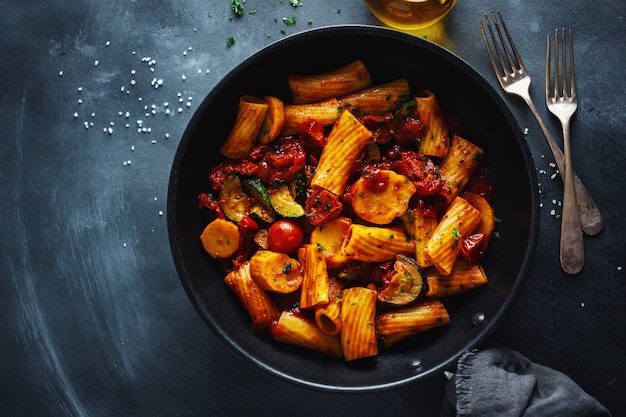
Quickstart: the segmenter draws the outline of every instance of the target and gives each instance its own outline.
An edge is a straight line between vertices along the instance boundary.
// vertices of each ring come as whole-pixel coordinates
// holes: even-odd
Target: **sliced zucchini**
[[[391,278],[388,284],[379,292],[378,299],[385,304],[397,306],[404,306],[414,301],[421,293],[423,289],[423,278],[420,270],[417,264],[412,258],[399,254],[396,258]]]
[[[292,196],[294,196],[295,201],[303,206],[307,198],[307,184],[306,173],[304,169],[296,173],[293,180],[290,185],[291,189]]]
[[[288,217],[295,218],[305,216],[305,211],[301,204],[296,202],[290,191],[288,186],[282,184],[268,190],[269,199],[272,206],[276,213],[284,217]]]
[[[267,223],[271,223],[276,220],[276,216],[271,204],[266,187],[260,179],[256,178],[252,178],[243,180],[243,185],[246,191],[254,200],[251,205],[250,210],[250,215],[257,220],[261,220]]]
[[[237,175],[230,175],[224,182],[219,195],[219,203],[226,217],[235,222],[238,223],[244,216],[249,215],[251,205],[253,200],[243,191],[241,181]]]

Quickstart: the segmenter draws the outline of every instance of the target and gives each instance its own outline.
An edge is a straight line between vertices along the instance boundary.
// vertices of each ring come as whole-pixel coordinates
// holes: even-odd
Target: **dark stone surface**
[[[378,24],[359,0],[305,1],[296,9],[286,1],[246,1],[246,14],[235,18],[228,2],[115,0],[104,2],[86,0],[57,2],[4,0],[2,6],[0,117],[0,222],[2,229],[0,240],[0,416],[143,416],[324,415],[437,416],[443,395],[444,376],[376,394],[327,394],[287,384],[246,364],[211,333],[194,310],[178,280],[169,249],[165,209],[170,166],[181,134],[201,100],[228,71],[259,49],[287,35],[315,27],[347,23]],[[499,6],[534,79],[531,93],[554,134],[560,136],[560,127],[543,106],[545,36],[559,26],[572,27],[575,39],[579,104],[572,126],[574,165],[604,214],[605,228],[598,236],[586,237],[586,263],[582,273],[571,277],[560,270],[558,254],[559,214],[562,191],[548,148],[535,121],[518,97],[506,98],[527,134],[540,180],[542,222],[536,259],[521,295],[492,338],[522,353],[532,360],[564,372],[618,416],[626,412],[624,360],[626,303],[626,257],[622,165],[624,160],[623,131],[626,121],[623,69],[626,3],[619,0],[602,2],[529,0],[468,2],[463,0],[427,38],[459,55],[495,85],[477,23],[488,10]],[[296,24],[286,25],[281,18],[296,16]],[[230,36],[235,36],[235,45],[226,47]]]

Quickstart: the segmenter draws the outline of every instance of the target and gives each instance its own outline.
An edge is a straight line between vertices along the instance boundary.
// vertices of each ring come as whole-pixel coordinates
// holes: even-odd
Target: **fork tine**
[[[512,70],[516,69],[516,65],[521,69],[525,70],[525,68],[521,58],[511,36],[505,23],[501,15],[500,11],[497,11],[499,19],[511,49],[515,57],[516,63],[514,63],[512,58],[507,48],[504,48],[507,57],[511,66]],[[505,43],[499,24],[498,26],[497,22],[493,10],[491,13],[494,20],[496,29],[498,33],[501,43],[504,47]]]
[[[492,43],[505,77],[506,77],[508,72],[526,71],[525,67],[509,32],[505,22],[501,15],[500,11],[497,11],[497,17],[493,10],[490,13],[495,31],[490,22],[489,15],[485,14],[486,25],[489,32]],[[486,45],[487,41],[483,27],[482,21],[480,25],[483,33],[483,39]],[[508,68],[505,62],[505,58],[508,63]],[[491,54],[489,46],[487,46],[489,52]],[[492,60],[494,66],[495,64]]]
[[[564,27],[560,32],[556,28],[554,39],[554,53],[552,54],[551,48],[551,38],[548,34],[546,53],[546,97],[556,98],[561,97],[572,99],[576,97],[575,72],[572,33],[571,29],[568,30],[568,40],[565,35]],[[569,92],[567,87],[568,81],[567,66],[568,52],[569,48]],[[551,62],[552,56],[554,54],[554,73],[551,75]],[[554,87],[551,97],[550,95],[550,86]],[[559,47],[559,40],[562,45]],[[553,80],[550,79],[553,75]]]
[[[482,21],[479,23],[483,39],[492,68],[494,72],[497,76],[498,81],[502,84],[501,78],[507,74],[505,72],[503,75],[504,68],[504,64],[501,59],[497,50],[494,52],[498,53],[498,57],[500,58],[501,65],[499,68],[495,60],[495,56],[488,40],[486,34]],[[492,44],[495,46],[496,44],[494,39],[493,34],[489,25],[489,21],[485,13],[486,23],[492,40]]]
[[[568,32],[569,36],[569,44],[570,66],[570,98],[576,98],[576,89],[575,74],[574,55],[572,37],[572,31],[570,28]],[[565,46],[565,42],[563,45]]]

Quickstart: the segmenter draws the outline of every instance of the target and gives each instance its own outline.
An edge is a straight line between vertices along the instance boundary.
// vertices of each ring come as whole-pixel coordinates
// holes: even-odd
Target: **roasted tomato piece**
[[[282,138],[275,140],[272,144],[271,151],[267,153],[265,159],[267,163],[269,171],[269,181],[291,182],[296,174],[304,168],[306,161],[306,152],[302,145],[301,141],[291,138]]]
[[[488,243],[488,237],[483,233],[475,233],[464,239],[461,251],[461,255],[470,262],[475,263],[479,262],[487,251]]]
[[[227,177],[233,174],[240,174],[244,176],[254,176],[258,171],[258,165],[246,159],[230,161],[223,161],[212,169],[209,175],[210,186],[214,190],[221,190],[223,184]]]
[[[480,195],[488,201],[486,202],[491,202],[493,199],[494,188],[494,183],[492,175],[488,167],[484,166],[480,166],[473,174],[465,188],[466,191],[469,191]]]
[[[424,125],[420,119],[413,117],[407,116],[402,122],[396,133],[396,141],[400,144],[407,147],[414,147],[419,144],[419,140],[422,136],[424,131]]]
[[[239,247],[232,257],[232,261],[234,268],[238,268],[250,259],[250,258],[257,249],[256,244],[254,240],[254,236],[259,228],[257,223],[249,216],[244,216],[237,224],[240,235]]]
[[[421,155],[416,152],[408,151],[402,153],[401,160],[404,165],[405,169],[409,169],[408,177],[413,181],[416,188],[416,194],[423,197],[435,194],[443,188],[444,182],[441,178],[437,165],[429,158]]]
[[[311,225],[319,225],[327,222],[337,217],[342,211],[343,205],[338,197],[330,191],[323,189],[313,189],[309,191],[309,195],[305,203],[305,212]]]
[[[220,218],[224,219],[225,217],[218,200],[210,194],[205,193],[201,193],[198,197],[198,209],[207,209],[210,217],[215,218]]]
[[[320,123],[310,118],[302,122],[300,129],[300,137],[303,141],[304,147],[307,152],[315,156],[319,157],[326,143],[326,139],[324,130],[324,126]]]
[[[382,116],[378,115],[368,115],[361,118],[361,123],[369,129],[372,133],[373,138],[376,143],[383,144],[390,142],[394,136],[394,128],[393,123],[394,119],[392,113],[388,113]]]
[[[397,255],[393,268],[383,280],[384,286],[378,294],[378,301],[395,306],[403,306],[412,302],[421,294],[423,287],[423,278],[416,262],[411,258],[404,255]]]

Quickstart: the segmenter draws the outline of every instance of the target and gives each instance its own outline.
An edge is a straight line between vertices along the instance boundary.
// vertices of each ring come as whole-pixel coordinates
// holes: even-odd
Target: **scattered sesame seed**
[[[82,99],[79,99],[78,102],[78,104],[82,104]]]
[[[180,107],[177,109],[178,113],[181,113],[183,110],[184,109]]]
[[[186,76],[183,74],[182,76],[182,80],[185,81],[186,80]]]
[[[59,74],[58,72],[59,76],[62,76],[64,72],[61,70],[60,72],[59,70]]]
[[[74,118],[78,118],[78,113],[76,112],[73,114]]]
[[[77,91],[80,92],[84,91],[83,90],[83,88],[82,87],[78,87]]]
[[[98,66],[99,62],[98,60],[95,60],[94,63],[95,66]]]
[[[131,151],[134,151],[135,150],[135,146],[133,145],[131,145]]]
[[[105,46],[109,46],[110,45],[110,41],[107,41],[105,45]]]
[[[163,211],[159,211],[159,216],[163,216]]]

